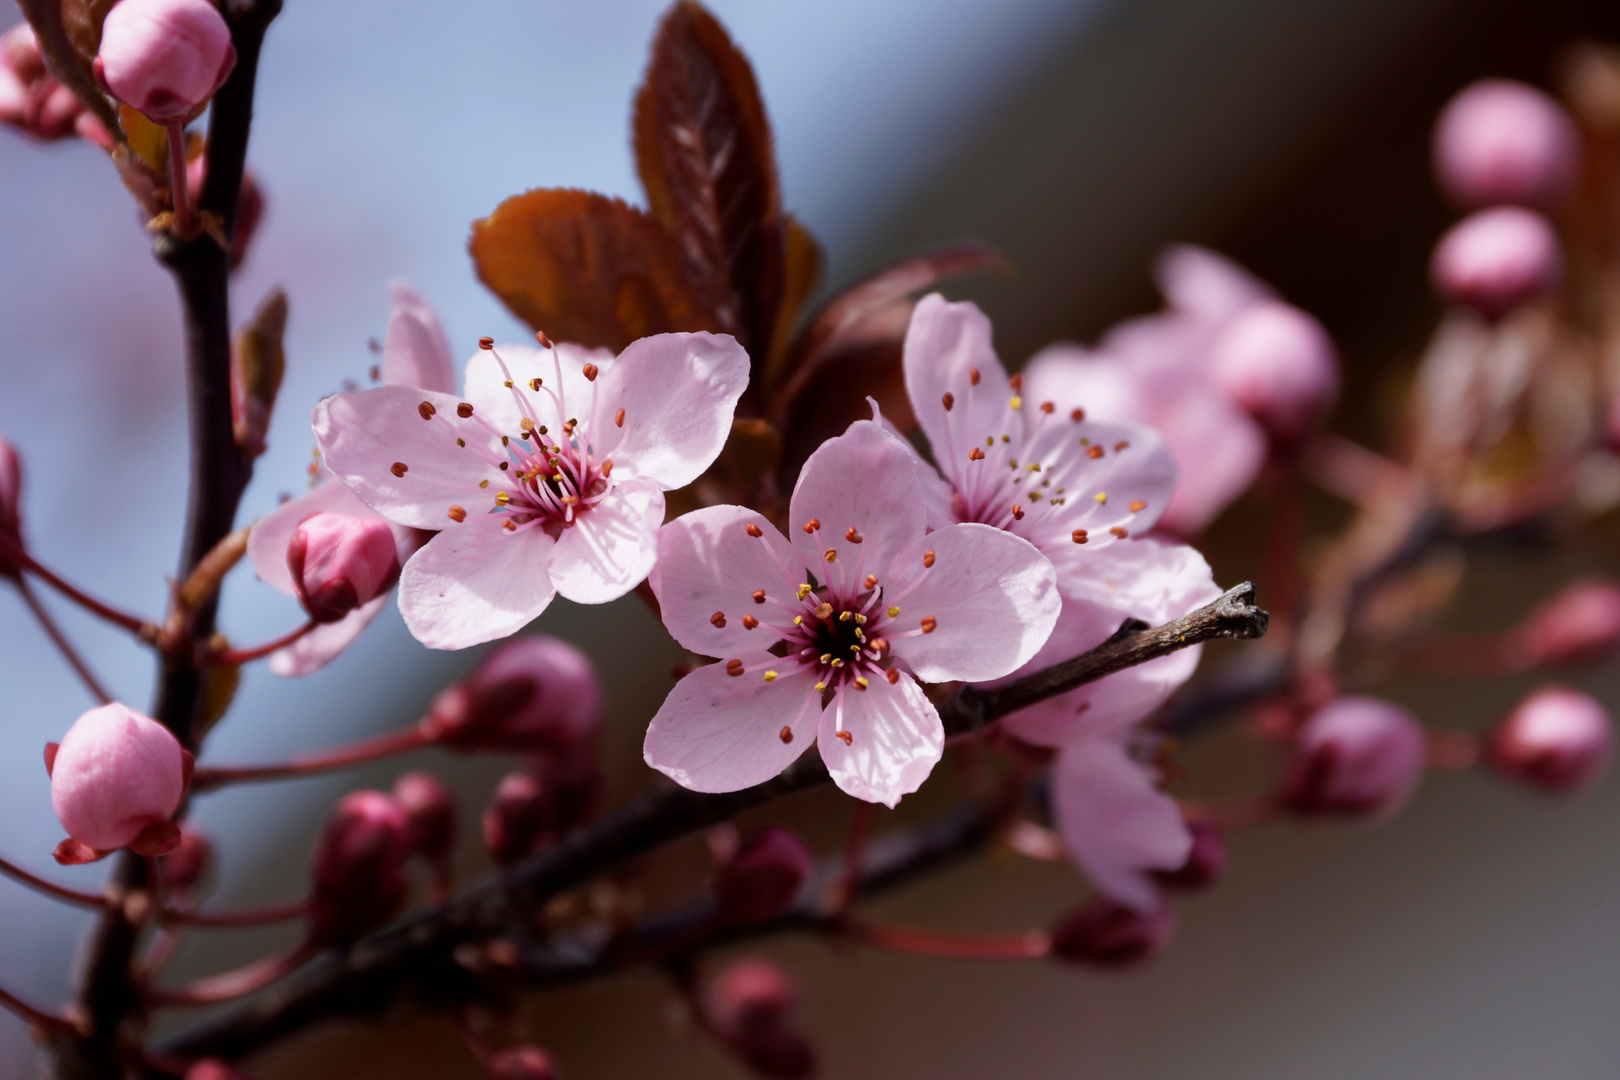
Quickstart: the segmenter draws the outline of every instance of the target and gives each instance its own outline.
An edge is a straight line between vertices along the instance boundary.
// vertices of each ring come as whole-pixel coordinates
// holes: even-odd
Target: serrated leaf
[[[637,163],[653,216],[665,225],[688,264],[692,282],[715,316],[715,329],[733,333],[750,354],[757,379],[775,336],[784,290],[785,241],[778,180],[769,125],[751,67],[718,21],[694,0],[682,0],[669,9],[658,29],[644,82],[636,97],[633,131]]]
[[[507,199],[488,217],[473,223],[469,246],[479,277],[519,319],[556,340],[619,350],[640,337],[667,332],[718,329],[716,318],[689,283],[682,258],[673,240],[655,219],[617,199],[576,189],[538,189]]]

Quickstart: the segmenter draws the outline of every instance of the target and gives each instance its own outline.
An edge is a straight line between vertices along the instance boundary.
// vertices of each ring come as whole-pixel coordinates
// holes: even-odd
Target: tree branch
[[[217,1056],[232,1061],[307,1027],[341,1018],[392,1014],[404,1005],[443,1010],[485,999],[486,979],[459,960],[462,946],[520,930],[554,896],[624,866],[658,848],[752,808],[821,785],[831,778],[818,754],[804,756],[773,780],[746,790],[722,794],[697,793],[664,782],[615,813],[571,833],[555,847],[529,858],[505,874],[487,879],[451,901],[363,941],[347,953],[327,953],[255,998],[178,1037],[164,1052],[180,1057]],[[1132,623],[1103,646],[993,691],[963,686],[939,711],[950,734],[972,732],[1009,713],[1136,664],[1215,638],[1254,638],[1263,635],[1269,616],[1253,605],[1254,587],[1245,583],[1185,617],[1149,630]],[[875,848],[863,877],[862,891],[898,882],[930,865],[927,860],[891,862]],[[944,854],[937,839],[925,850]]]

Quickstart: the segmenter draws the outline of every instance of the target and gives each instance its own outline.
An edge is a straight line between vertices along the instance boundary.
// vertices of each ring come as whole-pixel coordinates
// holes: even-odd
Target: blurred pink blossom
[[[1612,758],[1614,736],[1612,719],[1602,704],[1589,694],[1559,686],[1543,686],[1521,701],[1494,730],[1487,741],[1487,759],[1502,773],[1551,792],[1564,793],[1590,789],[1600,780]]]
[[[1620,585],[1606,579],[1590,578],[1574,582],[1540,604],[1507,637],[1506,645],[1510,659],[1516,667],[1575,664],[1606,659],[1620,649]]]
[[[591,743],[599,728],[602,711],[602,693],[595,669],[587,655],[571,643],[544,635],[526,635],[504,643],[487,654],[472,674],[439,694],[423,723],[433,739],[457,750],[489,750],[529,753],[571,749]]]
[[[1437,119],[1433,140],[1434,169],[1441,189],[1460,205],[1471,208],[1503,203],[1518,203],[1545,208],[1556,207],[1572,190],[1580,163],[1580,135],[1574,121],[1558,101],[1531,85],[1493,77],[1472,83],[1451,99]]]
[[[108,11],[102,26],[99,52],[92,69],[115,98],[139,111],[158,123],[183,123],[225,82],[237,60],[229,29],[215,5],[207,0],[122,0]]]
[[[47,748],[47,764],[51,777],[51,806],[70,839],[99,854],[132,845],[155,826],[165,826],[165,846],[171,850],[179,840],[179,830],[168,824],[184,796],[190,773],[189,756],[163,725],[116,702],[88,711],[78,719],[60,743]],[[159,849],[148,854],[166,854]]]
[[[393,797],[380,791],[362,790],[345,795],[323,827],[311,865],[312,890],[308,930],[313,941],[325,945],[348,943],[393,918],[406,899],[407,885],[403,870],[411,849],[411,826],[404,807]]]
[[[91,117],[73,92],[49,74],[32,28],[26,23],[20,23],[0,37],[0,121],[42,141],[55,141],[77,133],[86,121],[99,130],[101,125]]]
[[[742,836],[736,850],[716,871],[713,884],[717,911],[728,921],[745,925],[759,922],[778,914],[792,902],[813,869],[813,856],[803,840],[789,829],[778,827],[754,829]]]
[[[1405,710],[1389,702],[1366,696],[1345,696],[1334,699],[1314,712],[1297,733],[1292,760],[1279,797],[1286,808],[1299,814],[1386,817],[1398,810],[1413,793],[1426,768],[1428,739],[1420,723]]]
[[[1437,243],[1429,270],[1435,291],[1446,301],[1471,307],[1492,319],[1519,305],[1556,290],[1564,276],[1564,257],[1561,243],[1550,223],[1537,212],[1509,205],[1480,211],[1454,225]]]
[[[1081,965],[1109,968],[1128,968],[1151,962],[1167,948],[1175,928],[1174,912],[1163,902],[1146,911],[1120,904],[1106,897],[1098,897],[1060,920],[1051,930],[1051,951],[1056,958]]]

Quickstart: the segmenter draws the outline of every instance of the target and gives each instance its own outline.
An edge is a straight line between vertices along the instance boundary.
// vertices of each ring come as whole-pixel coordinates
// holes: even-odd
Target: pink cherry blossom
[[[1590,694],[1554,685],[1541,687],[1519,702],[1487,739],[1487,759],[1502,773],[1550,792],[1567,793],[1593,788],[1607,770],[1613,751],[1613,721],[1604,706]]]
[[[328,624],[338,621],[392,587],[401,566],[388,523],[371,516],[352,516],[320,511],[299,523],[287,550],[288,565],[299,600],[314,621]]]
[[[394,386],[331,396],[312,410],[313,425],[326,465],[378,512],[398,525],[440,531],[403,567],[399,603],[409,629],[430,648],[459,649],[512,634],[541,613],[558,593],[578,603],[605,603],[632,590],[652,569],[666,491],[691,483],[718,455],[730,430],[735,405],[748,379],[748,357],[731,337],[701,334],[664,334],[634,342],[616,359],[563,344],[545,351],[516,346],[483,349],[468,364],[464,397]]]
[[[983,681],[1004,676],[1034,655],[1051,631],[1060,607],[1052,566],[1028,540],[980,523],[946,524],[930,532],[913,450],[873,421],[861,421],[822,445],[806,462],[790,501],[791,542],[762,515],[735,505],[704,508],[673,521],[659,533],[657,565],[649,579],[670,634],[693,653],[723,658],[682,678],[652,721],[643,748],[647,762],[690,789],[715,792],[741,789],[767,780],[789,765],[814,737],[836,783],[852,796],[891,805],[919,787],[941,755],[944,734],[938,714],[917,683],[957,680]]]
[[[1279,796],[1283,805],[1296,813],[1311,815],[1344,815],[1383,818],[1395,813],[1412,795],[1426,768],[1427,738],[1421,723],[1403,708],[1385,700],[1364,696],[1341,696],[1316,709],[1297,734],[1292,760]]]
[[[1441,187],[1458,203],[1469,208],[1501,203],[1518,203],[1551,208],[1563,201],[1575,184],[1580,158],[1580,134],[1573,119],[1557,100],[1530,85],[1506,79],[1484,79],[1467,86],[1448,103],[1435,124],[1433,152],[1435,171]]]
[[[102,26],[99,51],[93,67],[113,96],[159,123],[183,122],[222,85],[237,61],[229,29],[215,5],[207,0],[121,0],[108,12]]]
[[[406,283],[398,279],[390,284],[391,313],[380,372],[384,384],[450,393],[454,386],[454,362],[446,336],[433,309]],[[299,524],[317,512],[387,521],[328,472],[318,486],[306,495],[290,500],[258,522],[250,535],[248,555],[262,581],[286,595],[298,595],[287,562],[287,549]],[[278,677],[299,677],[314,673],[334,658],[355,639],[387,604],[385,593],[365,602],[338,622],[324,624],[269,657],[269,668]],[[426,542],[428,533],[389,522],[398,561],[402,564]]]
[[[167,728],[117,702],[85,712],[74,724],[57,748],[47,751],[53,809],[71,839],[98,853],[122,848],[136,841],[149,827],[167,824],[183,798],[189,775],[188,755]],[[172,839],[178,843],[179,833],[175,828]]]
[[[1519,305],[1556,290],[1563,280],[1565,261],[1561,242],[1551,224],[1540,213],[1514,206],[1505,206],[1479,211],[1456,224],[1439,241],[1432,256],[1430,274],[1435,291],[1446,300],[1472,307],[1492,319]]]

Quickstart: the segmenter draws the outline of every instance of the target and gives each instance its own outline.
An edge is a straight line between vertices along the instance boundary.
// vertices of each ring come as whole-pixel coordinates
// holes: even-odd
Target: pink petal
[[[326,466],[369,505],[392,522],[434,531],[450,525],[449,508],[458,505],[476,515],[488,500],[480,495],[479,481],[500,479],[502,474],[472,447],[457,447],[456,438],[470,429],[465,424],[454,427],[435,419],[424,420],[417,410],[425,401],[453,420],[459,398],[409,387],[385,386],[361,392],[336,394],[318,403],[311,412],[312,424]],[[406,467],[401,476],[394,473],[396,463]],[[493,435],[488,444],[499,446]]]
[[[1178,244],[1165,249],[1158,257],[1155,276],[1160,289],[1172,307],[1185,312],[1213,319],[1226,318],[1251,303],[1276,297],[1273,290],[1236,263],[1209,249],[1189,244]]]
[[[875,400],[869,396],[868,400],[873,410],[873,420],[909,450],[915,467],[918,487],[924,503],[928,528],[936,528],[955,523],[957,519],[952,503],[953,492],[949,483],[942,478],[936,467],[921,456],[913,445],[892,423],[882,416]]]
[[[267,662],[272,674],[285,678],[304,677],[322,668],[350,645],[380,612],[390,599],[385,592],[356,609],[339,621],[320,625],[290,645],[271,654]]]
[[[767,684],[758,671],[735,677],[727,675],[724,664],[714,664],[692,671],[676,685],[649,725],[644,744],[644,760],[688,789],[704,792],[722,792],[744,789],[771,779],[792,763],[809,744],[821,711],[812,674],[790,672]],[[739,657],[748,663],[768,661],[768,654],[760,652]],[[780,731],[788,726],[792,738],[784,743]]]
[[[735,506],[714,506],[693,511],[670,522],[658,532],[657,563],[648,577],[668,631],[685,648],[701,656],[730,657],[744,650],[759,651],[781,637],[770,629],[771,624],[786,624],[792,617],[777,604],[796,606],[796,586],[806,580],[801,557],[766,518],[754,511]],[[755,590],[764,590],[768,601],[762,605],[753,600]],[[743,625],[745,615],[763,624],[751,630]],[[711,619],[717,612],[724,616],[724,626],[716,627]],[[746,531],[751,524],[762,534],[755,538]]]
[[[1116,673],[1003,718],[1001,722],[1006,731],[1025,742],[1046,746],[1065,746],[1103,734],[1118,733],[1152,714],[1194,675],[1201,656],[1201,646],[1194,646]]]
[[[475,413],[503,434],[518,438],[524,417],[558,432],[569,418],[588,424],[593,392],[597,395],[599,413],[601,409],[601,392],[583,374],[584,365],[589,364],[608,371],[614,363],[611,351],[562,343],[549,350],[523,345],[498,345],[492,350],[479,349],[467,363],[465,374],[464,399],[474,406]],[[537,391],[532,388],[533,379],[540,378],[542,389]],[[514,386],[505,386],[509,373]],[[606,422],[611,425],[611,410]]]
[[[1006,675],[1030,659],[1047,640],[1062,608],[1051,563],[1031,544],[1007,532],[980,524],[956,524],[934,531],[897,554],[884,579],[884,603],[900,607],[900,614],[884,626],[894,654],[925,682],[990,680]],[[928,618],[934,619],[932,631],[908,637],[902,632],[922,628]],[[932,566],[925,566],[925,550],[934,552]]]
[[[455,387],[454,362],[448,341],[435,312],[406,281],[397,279],[388,285],[392,310],[383,349],[382,378],[385,383],[453,394]]]
[[[381,517],[344,484],[328,476],[314,489],[281,505],[254,524],[248,543],[248,556],[260,578],[278,591],[290,596],[295,594],[287,564],[287,547],[298,524],[311,515],[324,511],[356,517]],[[421,545],[421,533],[403,526],[392,526],[401,564]]]
[[[818,578],[836,580],[845,573],[857,578],[887,566],[899,550],[926,531],[926,513],[917,488],[912,453],[904,444],[873,421],[856,421],[841,435],[828,440],[805,461],[791,499],[789,536],[805,564],[814,568]],[[805,532],[805,526],[813,520],[821,523],[815,532]],[[825,551],[836,552],[835,564],[826,563]],[[861,542],[851,542],[847,534],[853,527]]]
[[[1157,789],[1152,771],[1131,758],[1121,738],[1093,738],[1064,747],[1054,768],[1053,808],[1058,828],[1072,856],[1101,890],[1117,900],[1140,911],[1151,911],[1158,903],[1157,891],[1146,875],[1151,870],[1175,870],[1185,863],[1191,850],[1191,837],[1174,800]]]
[[[561,531],[550,564],[551,579],[557,591],[574,603],[603,604],[624,595],[646,578],[656,559],[657,534],[664,518],[665,502],[662,491],[651,479],[645,479],[616,484],[602,500],[579,514],[573,527]]]
[[[1213,392],[1186,396],[1155,420],[1155,426],[1162,432],[1181,471],[1180,481],[1160,523],[1183,537],[1196,535],[1255,481],[1266,458],[1268,441],[1256,421]]]
[[[1095,553],[1095,557],[1080,560],[1058,581],[1065,596],[1089,601],[1156,625],[1178,618],[1214,600],[1222,593],[1205,558],[1192,546],[1146,537],[1113,544]]]
[[[943,755],[944,731],[936,710],[914,680],[904,674],[896,683],[874,678],[865,692],[846,688],[838,702],[822,711],[817,744],[836,785],[853,797],[894,807],[903,796],[917,790]],[[852,737],[847,745],[837,733],[846,732]]]
[[[538,528],[512,533],[501,527],[506,515],[478,514],[461,523],[451,523],[404,565],[399,585],[399,606],[408,628],[419,641],[434,649],[459,649],[510,635],[542,613],[556,593],[548,568],[557,544]]]
[[[704,333],[672,333],[643,338],[628,345],[613,367],[600,376],[602,401],[600,428],[593,427],[593,437],[601,441],[600,455],[612,451],[616,466],[626,478],[645,477],[656,481],[665,491],[683,487],[696,479],[717,458],[730,432],[736,403],[748,383],[749,357],[730,336]],[[623,447],[611,450],[622,435],[612,427],[616,409],[624,408]]]
[[[957,483],[968,463],[968,450],[989,435],[1009,434],[1015,442],[1022,440],[1022,417],[1007,405],[1012,396],[1006,372],[993,350],[990,321],[977,306],[970,303],[950,303],[937,293],[924,297],[915,307],[903,347],[903,363],[907,392],[920,425],[944,474]],[[946,411],[942,401],[948,392],[953,398],[953,407]],[[970,368],[979,372],[978,386],[971,385]]]
[[[1051,400],[1057,407],[1058,416],[1066,416],[1076,407],[1098,420],[1132,420],[1148,423],[1151,417],[1148,401],[1129,365],[1117,357],[1074,345],[1061,344],[1047,347],[1034,356],[1024,370],[1026,400],[1038,403]]]

